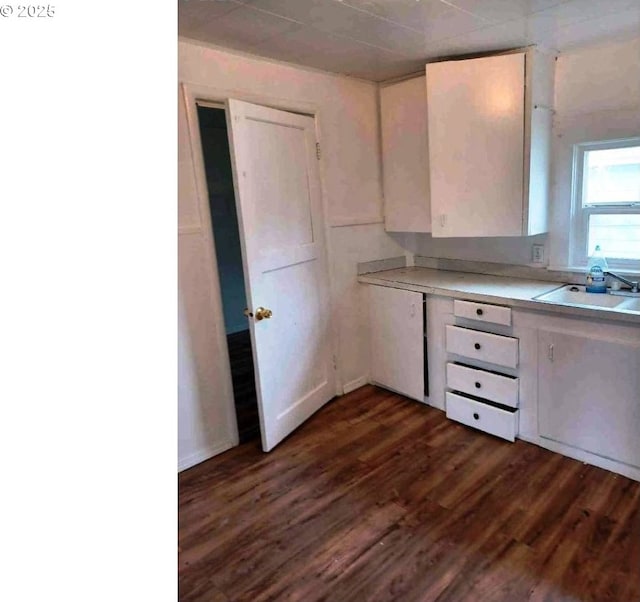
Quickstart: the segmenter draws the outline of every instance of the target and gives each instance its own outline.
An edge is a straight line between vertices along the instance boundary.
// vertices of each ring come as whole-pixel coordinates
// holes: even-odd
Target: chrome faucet
[[[605,274],[618,280],[624,284],[630,287],[632,293],[639,293],[639,283],[636,281],[632,281],[625,278],[610,271],[606,271]]]

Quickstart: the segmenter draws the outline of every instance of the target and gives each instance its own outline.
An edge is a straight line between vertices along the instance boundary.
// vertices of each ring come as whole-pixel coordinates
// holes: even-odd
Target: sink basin
[[[625,297],[599,293],[587,293],[584,286],[572,285],[567,285],[563,287],[542,295],[535,297],[536,300],[546,301],[555,303],[593,307],[612,308],[636,310],[640,310],[640,299],[634,298],[630,299]]]
[[[623,296],[624,300],[620,305],[616,306],[619,309],[627,310],[631,311],[640,312],[640,298],[624,298]]]

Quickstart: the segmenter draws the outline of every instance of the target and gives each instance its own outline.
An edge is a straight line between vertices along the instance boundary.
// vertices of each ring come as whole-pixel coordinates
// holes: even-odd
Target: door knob
[[[262,307],[258,307],[255,312],[255,318],[258,322],[259,321],[263,319],[267,319],[271,318],[273,314],[272,310],[265,308]]]

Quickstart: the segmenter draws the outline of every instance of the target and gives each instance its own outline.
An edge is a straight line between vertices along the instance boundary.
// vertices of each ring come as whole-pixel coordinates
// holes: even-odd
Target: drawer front
[[[458,300],[454,300],[454,315],[459,317],[509,326],[511,325],[511,308],[481,303]]]
[[[446,325],[446,348],[448,352],[506,367],[515,368],[518,364],[518,339],[511,337],[503,336],[450,325]]]
[[[509,411],[497,408],[454,393],[446,392],[446,416],[451,419],[513,442],[518,431],[518,410]]]
[[[519,379],[492,373],[485,370],[476,369],[448,362],[446,373],[448,387],[466,393],[491,400],[498,403],[516,408],[518,403]]]

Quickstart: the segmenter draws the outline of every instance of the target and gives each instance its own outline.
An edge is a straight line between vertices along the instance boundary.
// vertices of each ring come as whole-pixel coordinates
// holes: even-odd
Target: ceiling
[[[180,36],[261,56],[374,81],[381,81],[422,70],[426,61],[447,56],[519,47],[535,44],[560,51],[598,41],[636,36],[640,35],[640,0],[178,0],[178,19]]]

